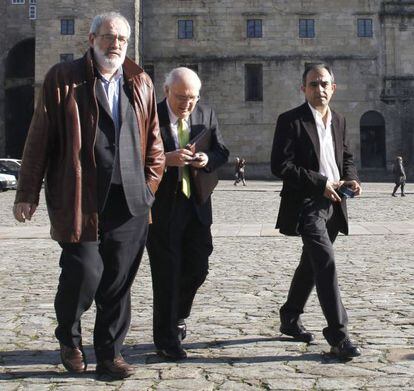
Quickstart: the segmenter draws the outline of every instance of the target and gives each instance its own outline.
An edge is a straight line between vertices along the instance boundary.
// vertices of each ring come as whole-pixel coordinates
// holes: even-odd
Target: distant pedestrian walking
[[[245,175],[245,170],[246,160],[243,158],[236,157],[235,172],[235,179],[234,186],[235,186],[240,182],[244,183],[243,184],[243,186],[246,186]]]
[[[403,164],[403,160],[401,156],[397,156],[394,163],[393,168],[394,179],[395,185],[392,195],[393,197],[397,197],[396,192],[401,185],[401,197],[405,197],[405,194],[404,189],[406,180],[406,176]]]

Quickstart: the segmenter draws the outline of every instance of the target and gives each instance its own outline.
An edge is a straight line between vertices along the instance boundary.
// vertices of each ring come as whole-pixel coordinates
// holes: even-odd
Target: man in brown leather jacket
[[[58,325],[55,332],[60,344],[62,362],[67,370],[78,373],[85,371],[87,365],[82,343],[80,317],[95,300],[97,311],[94,332],[94,345],[97,362],[96,372],[116,378],[124,378],[133,374],[133,369],[122,357],[120,351],[130,324],[130,289],[139,266],[147,236],[150,209],[163,172],[165,160],[162,141],[160,137],[153,84],[147,74],[131,60],[125,57],[131,28],[123,15],[112,13],[95,16],[90,29],[89,38],[90,48],[83,58],[71,62],[56,64],[47,74],[41,90],[26,142],[14,209],[15,218],[21,222],[31,218],[37,207],[43,178],[45,178],[45,196],[51,224],[51,236],[62,248],[60,260],[61,273],[55,304]]]

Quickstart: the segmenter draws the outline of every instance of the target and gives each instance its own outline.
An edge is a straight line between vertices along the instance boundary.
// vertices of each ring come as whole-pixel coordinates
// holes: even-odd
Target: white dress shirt
[[[179,118],[175,115],[171,109],[167,98],[166,102],[170,121],[170,125],[175,144],[176,149],[180,148],[179,144],[178,131],[178,122]],[[188,117],[187,119],[184,119],[187,125],[184,129],[184,132],[190,132],[189,121]]]
[[[320,146],[320,150],[319,173],[327,177],[329,181],[336,182],[340,180],[340,176],[338,167],[336,162],[334,150],[334,145],[332,135],[332,114],[330,109],[328,106],[327,116],[326,127],[323,121],[322,114],[314,108],[308,103],[314,117],[316,125]]]

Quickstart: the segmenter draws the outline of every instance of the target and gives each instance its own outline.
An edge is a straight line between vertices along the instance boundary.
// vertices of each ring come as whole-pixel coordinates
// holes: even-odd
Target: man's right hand
[[[20,222],[25,222],[26,219],[31,221],[31,218],[35,212],[37,206],[36,204],[26,203],[21,202],[19,203],[14,204],[13,209],[13,213],[16,220]]]
[[[166,161],[166,166],[173,166],[182,167],[190,164],[193,158],[193,154],[190,150],[186,149],[177,149],[177,150],[165,153]]]
[[[342,185],[343,181],[334,182],[328,181],[326,182],[326,186],[324,192],[324,196],[330,200],[334,202],[341,202],[341,198],[335,190],[336,189],[337,189]]]

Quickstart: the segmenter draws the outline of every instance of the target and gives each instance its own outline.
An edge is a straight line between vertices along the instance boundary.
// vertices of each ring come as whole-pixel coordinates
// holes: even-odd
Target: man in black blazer
[[[172,360],[184,359],[187,355],[181,344],[186,335],[186,327],[185,320],[190,314],[192,303],[198,288],[202,285],[208,273],[208,259],[213,249],[210,227],[212,222],[211,200],[208,192],[205,202],[196,199],[197,188],[193,174],[188,168],[200,170],[205,178],[211,175],[216,175],[215,170],[227,162],[229,153],[223,142],[214,112],[211,108],[198,104],[201,82],[196,73],[185,67],[173,69],[167,76],[164,86],[166,98],[158,104],[159,125],[166,155],[166,169],[155,199],[152,209],[153,222],[150,227],[147,245],[152,275],[153,289],[153,335],[157,352],[161,357]],[[185,147],[201,136],[208,141],[203,150],[195,152]]]
[[[304,71],[301,89],[304,93],[306,100],[304,104],[279,116],[276,127],[271,157],[272,173],[283,180],[279,213],[276,226],[285,235],[300,235],[303,243],[302,257],[293,277],[286,302],[280,309],[281,326],[279,331],[300,341],[311,342],[315,337],[302,326],[300,318],[313,287],[316,288],[321,307],[328,324],[323,333],[331,347],[331,352],[337,356],[347,358],[359,356],[362,352],[350,341],[347,330],[348,317],[340,296],[334,258],[333,243],[339,231],[348,235],[348,227],[345,190],[353,196],[362,193],[352,155],[349,150],[344,117],[329,108],[329,103],[336,88],[332,71],[326,64],[308,64]]]

